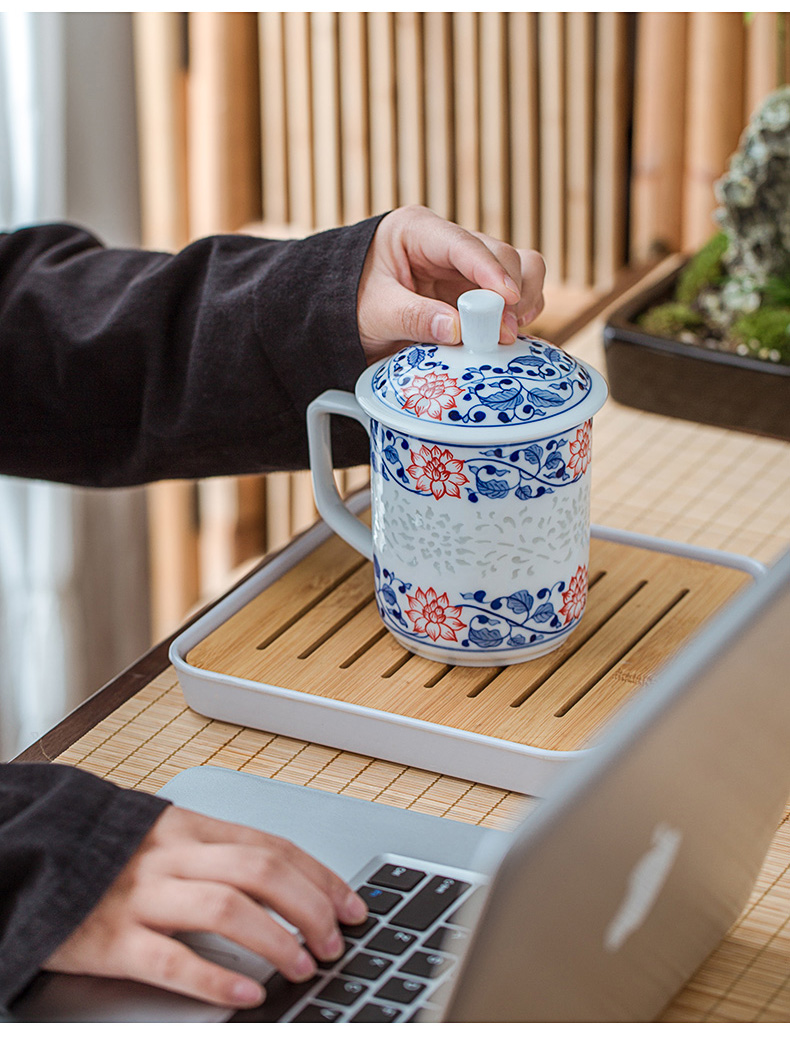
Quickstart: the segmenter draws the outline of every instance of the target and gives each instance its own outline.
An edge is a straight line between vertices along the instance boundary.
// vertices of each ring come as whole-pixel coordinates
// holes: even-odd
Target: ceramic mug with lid
[[[606,382],[598,372],[543,340],[521,335],[512,347],[498,343],[504,299],[490,290],[475,289],[458,298],[463,344],[459,347],[415,343],[364,371],[353,394],[328,390],[307,408],[312,476],[317,507],[329,526],[373,563],[376,601],[383,623],[403,646],[420,656],[454,665],[502,666],[540,656],[558,647],[578,624],[586,602],[590,528],[590,470],[592,418],[607,398]],[[368,429],[371,446],[371,528],[353,515],[341,501],[333,479],[329,424],[332,413],[355,418]]]

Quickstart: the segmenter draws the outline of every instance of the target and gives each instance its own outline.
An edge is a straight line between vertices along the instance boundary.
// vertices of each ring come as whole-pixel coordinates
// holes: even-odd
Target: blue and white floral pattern
[[[377,370],[372,381],[373,391],[382,402],[395,411],[414,415],[427,422],[463,426],[500,428],[511,423],[524,424],[564,414],[582,403],[590,393],[592,384],[589,373],[571,356],[541,340],[519,335],[518,340],[524,351],[505,365],[485,364],[470,366],[451,377],[448,365],[435,358],[438,347],[426,344],[414,346],[397,354]]]
[[[477,654],[490,650],[523,652],[525,648],[564,639],[579,622],[586,599],[587,585],[587,567],[580,567],[573,576],[537,590],[515,589],[508,594],[493,597],[483,589],[461,593],[459,601],[451,603],[448,595],[431,587],[423,588],[399,579],[396,574],[385,568],[374,558],[376,600],[382,620],[395,633],[404,639],[418,643],[438,645]]]
[[[436,498],[460,498],[476,503],[482,499],[502,499],[511,496],[522,501],[554,493],[557,489],[580,480],[586,471],[589,454],[589,422],[577,430],[572,429],[554,437],[517,444],[479,448],[437,443],[402,434],[371,420],[371,467],[384,482],[393,482],[414,494]]]

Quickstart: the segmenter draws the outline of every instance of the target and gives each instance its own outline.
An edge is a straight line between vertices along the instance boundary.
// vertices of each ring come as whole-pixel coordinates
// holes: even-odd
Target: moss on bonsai
[[[656,306],[638,319],[641,326],[650,332],[707,347],[778,362],[790,363],[790,86],[785,86],[768,96],[744,132],[726,174],[716,183],[716,196],[721,205],[714,215],[721,228],[689,261],[679,275],[672,300]]]
[[[686,331],[693,331],[699,328],[704,322],[702,315],[684,302],[673,300],[653,307],[638,318],[638,323],[647,333],[668,337],[677,337]]]
[[[756,311],[741,315],[733,324],[730,336],[738,353],[754,355],[761,359],[779,362],[790,363],[790,307],[763,306]]]
[[[703,290],[721,284],[725,276],[723,258],[729,243],[727,235],[722,231],[713,236],[682,270],[677,283],[674,299],[690,308]]]

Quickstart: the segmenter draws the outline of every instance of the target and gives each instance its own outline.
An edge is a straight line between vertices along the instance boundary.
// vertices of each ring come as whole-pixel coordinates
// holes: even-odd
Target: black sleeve
[[[32,226],[0,237],[0,473],[94,486],[123,486],[164,478],[190,478],[308,467],[305,421],[306,405],[325,388],[352,389],[365,364],[356,324],[356,296],[365,256],[381,216],[351,226],[284,243],[240,235],[221,235],[197,241],[175,255],[138,250],[104,248],[89,232],[69,225]],[[339,420],[335,460],[338,467],[367,461],[367,436],[355,422]]]
[[[168,802],[152,795],[120,788],[79,769],[61,765],[1,764],[0,775],[0,1006],[6,1006],[34,978],[42,962],[52,953],[91,910],[127,862]]]
[[[380,217],[298,241],[274,242],[243,236],[217,236],[194,243],[177,255],[105,248],[87,231],[65,225],[26,228],[0,237],[0,473],[95,486],[123,486],[163,478],[188,478],[306,467],[305,409],[311,399],[327,388],[351,389],[365,362],[356,327],[356,294],[365,256]],[[0,1004],[5,1004],[30,981],[43,961],[87,915],[139,845],[167,802],[149,795],[121,789],[79,770],[55,765],[0,765]],[[355,423],[341,423],[335,459],[338,466],[361,463],[368,457],[367,437]]]

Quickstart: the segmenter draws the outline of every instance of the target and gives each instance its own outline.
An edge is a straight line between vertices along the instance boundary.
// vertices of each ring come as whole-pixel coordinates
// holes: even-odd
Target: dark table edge
[[[180,629],[148,651],[130,666],[87,699],[50,730],[11,760],[17,763],[44,763],[51,762],[169,667],[169,648],[175,638],[278,555],[275,551],[268,555],[256,565],[230,589],[189,618]],[[621,295],[648,275],[656,264],[652,262],[623,270],[610,290],[564,326],[552,337],[557,345],[563,344],[617,300]]]

